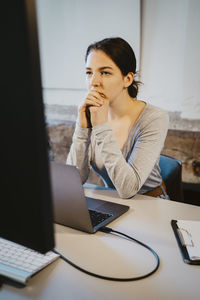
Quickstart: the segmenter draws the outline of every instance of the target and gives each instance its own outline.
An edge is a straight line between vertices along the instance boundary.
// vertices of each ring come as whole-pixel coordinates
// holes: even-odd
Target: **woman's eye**
[[[110,75],[110,72],[104,71],[100,73],[103,75]]]
[[[88,76],[91,75],[92,72],[88,71],[86,71],[86,75]]]

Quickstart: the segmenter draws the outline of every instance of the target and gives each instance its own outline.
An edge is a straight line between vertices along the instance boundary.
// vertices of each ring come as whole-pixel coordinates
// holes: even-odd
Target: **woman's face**
[[[89,53],[87,58],[86,65],[86,80],[88,91],[95,90],[101,93],[100,94],[111,102],[115,99],[120,96],[123,91],[126,84],[126,76],[123,76],[118,66],[114,63],[110,57],[105,54],[102,50],[94,50]]]

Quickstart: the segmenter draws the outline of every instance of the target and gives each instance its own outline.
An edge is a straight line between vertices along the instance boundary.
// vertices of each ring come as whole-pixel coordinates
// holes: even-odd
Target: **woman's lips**
[[[103,96],[101,97],[106,98],[105,94],[100,92],[99,91],[100,96]]]
[[[99,93],[101,97],[102,96],[104,98],[106,98],[106,95],[102,92],[100,92],[102,91],[95,88],[91,88],[91,91],[95,91]]]

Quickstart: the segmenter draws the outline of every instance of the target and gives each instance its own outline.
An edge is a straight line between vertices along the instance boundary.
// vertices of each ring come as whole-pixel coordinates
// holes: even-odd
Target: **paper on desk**
[[[199,260],[200,258],[200,221],[179,220],[178,220],[177,223],[178,226],[181,231],[188,253],[191,260]]]

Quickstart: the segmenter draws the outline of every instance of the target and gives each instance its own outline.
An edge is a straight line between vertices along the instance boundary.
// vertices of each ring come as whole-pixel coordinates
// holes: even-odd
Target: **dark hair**
[[[113,38],[107,38],[95,43],[91,44],[87,49],[85,57],[85,61],[87,61],[87,58],[89,54],[92,50],[100,50],[107,54],[119,68],[124,76],[125,76],[130,72],[136,74],[136,58],[133,50],[129,44],[124,39],[117,37]],[[128,88],[128,92],[131,97],[135,98],[137,95],[140,82],[138,81],[133,80],[133,82]]]

